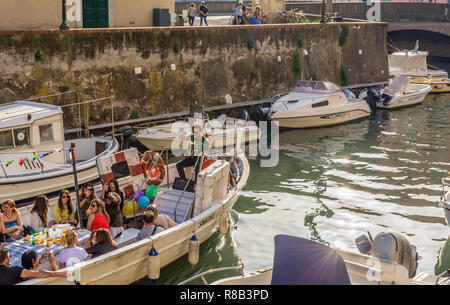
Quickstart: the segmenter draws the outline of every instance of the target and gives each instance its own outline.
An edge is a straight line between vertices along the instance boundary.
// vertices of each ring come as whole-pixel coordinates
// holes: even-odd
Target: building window
[[[39,126],[40,141],[41,143],[46,142],[52,142],[54,141],[52,124],[47,124],[49,125],[43,125]]]

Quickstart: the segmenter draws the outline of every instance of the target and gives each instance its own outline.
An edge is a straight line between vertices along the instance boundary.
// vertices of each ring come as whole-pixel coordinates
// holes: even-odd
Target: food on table
[[[32,240],[32,236],[31,235],[27,235],[27,236],[23,238],[23,242],[24,241],[28,242]]]

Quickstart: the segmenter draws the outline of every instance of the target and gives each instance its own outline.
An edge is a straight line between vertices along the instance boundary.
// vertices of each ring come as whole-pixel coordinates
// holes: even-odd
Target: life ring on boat
[[[141,164],[146,182],[149,185],[160,185],[163,180],[165,176],[165,165],[163,160],[159,153],[152,151],[146,151],[141,159]]]

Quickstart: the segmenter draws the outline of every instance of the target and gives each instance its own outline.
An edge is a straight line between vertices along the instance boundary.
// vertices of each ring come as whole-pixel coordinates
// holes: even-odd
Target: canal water
[[[327,128],[284,131],[280,133],[280,160],[275,168],[260,168],[260,158],[250,159],[251,172],[247,184],[233,208],[231,216],[232,227],[226,235],[216,234],[201,246],[199,265],[191,266],[185,257],[163,271],[157,284],[176,284],[196,274],[212,269],[243,264],[245,274],[273,264],[273,238],[278,234],[288,234],[303,237],[343,249],[357,251],[354,241],[356,237],[369,231],[373,236],[383,231],[395,231],[405,234],[411,243],[416,246],[421,257],[417,271],[434,274],[443,268],[437,267],[440,250],[446,242],[450,232],[438,203],[442,194],[441,178],[450,175],[450,119],[450,94],[429,94],[421,105],[390,111],[380,110],[368,119],[353,123]],[[230,271],[207,277],[210,281],[226,276],[239,275],[239,271]],[[450,269],[450,257],[444,259]],[[144,284],[154,284],[149,281]]]

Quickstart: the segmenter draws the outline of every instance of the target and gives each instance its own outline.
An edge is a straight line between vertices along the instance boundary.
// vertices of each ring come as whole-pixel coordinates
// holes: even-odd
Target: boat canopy
[[[314,241],[298,237],[287,235],[278,235],[274,237],[275,245],[275,251],[272,276],[271,285],[350,285],[351,283],[344,261],[337,251],[327,246]]]
[[[17,102],[1,105],[0,108],[0,129],[5,128],[9,128],[17,126],[28,125],[39,119],[63,113],[60,107],[58,106],[43,103],[39,103],[26,101],[15,101]]]
[[[414,72],[424,72],[428,71],[427,61],[426,58],[429,52],[423,51],[400,51],[389,55],[388,59],[389,67],[392,72],[400,71],[409,72],[407,71]]]
[[[390,82],[388,86],[384,89],[384,93],[393,96],[398,93],[402,94],[406,91],[411,79],[409,76],[395,76]]]
[[[305,93],[310,93],[323,94],[332,93],[340,91],[340,88],[336,85],[330,82],[326,81],[321,81],[303,80],[299,80],[292,91],[294,92]]]

